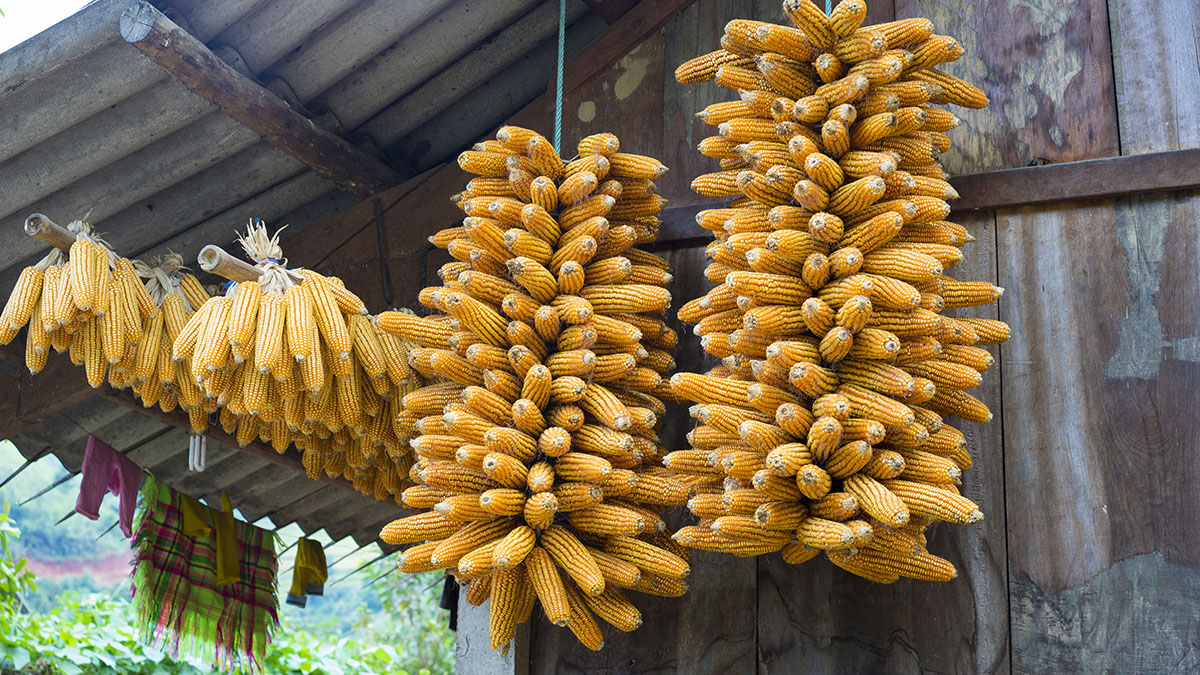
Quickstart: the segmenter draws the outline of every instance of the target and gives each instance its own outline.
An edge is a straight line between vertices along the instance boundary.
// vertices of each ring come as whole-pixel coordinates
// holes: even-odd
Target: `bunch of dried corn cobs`
[[[199,412],[191,419],[196,432],[205,431],[209,412],[218,412],[220,425],[243,445],[259,439],[283,453],[291,443],[301,450],[306,474],[314,480],[322,474],[350,478],[357,490],[381,500],[400,497],[412,459],[407,446],[408,431],[397,424],[403,396],[420,384],[407,367],[409,345],[377,329],[364,304],[337,279],[307,269],[285,269],[277,237],[269,237],[261,222],[252,224],[240,242],[262,271],[258,279],[230,285],[227,294],[207,300],[186,322],[180,314],[165,311],[174,359],[180,363],[181,404]]]
[[[733,198],[730,207],[700,213],[699,223],[714,233],[707,276],[718,287],[681,307],[679,318],[695,324],[705,350],[723,362],[707,374],[677,374],[671,379],[676,396],[695,402],[691,449],[670,453],[664,463],[674,471],[723,480],[723,488],[696,495],[688,505],[701,522],[674,535],[685,546],[749,556],[778,551],[793,565],[825,553],[834,565],[885,584],[903,576],[943,581],[956,576],[953,564],[926,551],[924,530],[935,521],[976,523],[983,513],[957,490],[961,472],[972,465],[963,434],[942,420],[949,413],[977,423],[992,419],[985,405],[969,393],[993,359],[981,346],[1006,340],[1009,328],[1000,321],[943,316],[940,310],[989,304],[1003,291],[987,282],[957,281],[944,273],[962,260],[961,246],[971,239],[962,226],[946,221],[954,193],[937,159],[958,119],[935,103],[982,107],[988,101],[979,89],[934,67],[963,54],[954,38],[936,35],[928,19],[911,19],[860,27],[866,12],[862,0],[844,0],[828,16],[809,0],[786,0],[784,10],[794,27],[738,19],[728,24],[719,50],[680,65],[676,76],[682,83],[711,80],[740,93],[740,100],[713,104],[698,115],[720,133],[700,143],[701,153],[721,160],[721,171],[696,177],[692,188],[703,195]]]
[[[54,248],[39,263],[23,270],[0,317],[0,343],[7,344],[27,325],[26,364],[32,374],[43,370],[51,350],[68,354],[73,364],[85,366],[87,381],[94,389],[107,381],[118,390],[133,385],[147,406],[161,402],[165,411],[176,407],[170,395],[140,392],[143,383],[161,368],[160,342],[146,337],[155,335],[152,327],[161,322],[159,307],[140,277],[152,274],[145,265],[117,256],[93,230],[89,221],[73,221],[66,229],[77,237],[68,252]],[[175,276],[175,284],[200,303],[208,296],[195,277],[181,272]]]
[[[140,277],[146,279],[145,287],[156,311],[143,319],[141,334],[136,339],[136,353],[133,357],[133,367],[126,372],[118,365],[113,368],[115,372],[128,374],[121,378],[121,384],[130,386],[146,408],[158,405],[165,413],[179,407],[187,411],[194,427],[199,419],[207,420],[210,408],[196,403],[186,394],[195,387],[189,384],[191,377],[187,362],[177,362],[173,359],[172,346],[175,336],[197,308],[209,300],[209,295],[194,276],[186,272],[181,255],[169,254],[149,265],[140,261],[133,261],[133,267]]]
[[[539,600],[552,623],[569,627],[585,646],[599,650],[603,640],[593,614],[627,632],[642,622],[622,588],[674,597],[686,591],[687,551],[672,541],[659,514],[664,506],[684,504],[692,491],[663,468],[655,430],[665,411],[662,374],[672,369],[676,336],[658,316],[669,307],[668,268],[664,260],[635,247],[655,239],[663,200],[655,195],[652,180],[667,170],[656,159],[618,152],[618,138],[604,133],[581,140],[578,158],[566,163],[543,136],[522,128],[504,126],[496,137],[459,156],[460,167],[477,176],[456,199],[467,215],[461,226],[445,229],[430,239],[457,259],[440,269],[443,286],[423,289],[419,301],[437,312],[427,317],[384,312],[377,321],[382,329],[422,345],[409,355],[416,371],[450,379],[406,395],[404,412],[420,435],[411,442],[419,458],[409,475],[420,484],[404,491],[404,503],[424,512],[386,525],[380,537],[390,545],[423,542],[404,551],[400,569],[411,573],[447,568],[467,586],[467,599],[477,605],[489,598],[492,648],[505,647]]]

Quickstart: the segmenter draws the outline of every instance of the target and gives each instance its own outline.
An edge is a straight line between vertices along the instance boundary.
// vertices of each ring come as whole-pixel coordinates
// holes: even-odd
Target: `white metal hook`
[[[200,435],[189,435],[189,449],[188,470],[195,472],[203,472],[206,466],[207,454],[207,437]]]

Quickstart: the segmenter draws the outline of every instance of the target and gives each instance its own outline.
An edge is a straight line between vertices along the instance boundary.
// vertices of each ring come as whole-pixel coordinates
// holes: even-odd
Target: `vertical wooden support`
[[[489,647],[489,601],[476,608],[465,599],[465,592],[459,594],[456,642],[456,674],[461,675],[528,675],[530,671],[530,622],[518,625],[515,638],[507,653],[503,656]]]

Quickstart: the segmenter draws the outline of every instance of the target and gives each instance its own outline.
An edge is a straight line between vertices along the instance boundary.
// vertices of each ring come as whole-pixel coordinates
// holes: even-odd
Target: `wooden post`
[[[346,189],[365,198],[399,183],[397,175],[379,160],[366,154],[343,139],[318,127],[310,120],[296,112],[285,102],[220,59],[201,42],[178,26],[149,3],[139,0],[126,9],[120,17],[120,31],[123,38],[145,54],[194,93],[214,103],[234,119],[263,137],[268,142],[333,180]]]
[[[197,260],[202,270],[217,275],[234,282],[241,282],[257,280],[262,275],[262,269],[237,258],[216,245],[207,245],[198,253]]]
[[[27,217],[24,223],[24,229],[26,234],[63,251],[68,251],[76,239],[75,235],[67,229],[55,223],[43,214],[35,213]]]
[[[514,639],[505,655],[501,655],[489,647],[489,600],[477,608],[465,600],[465,590],[459,594],[456,639],[456,674],[461,675],[528,675],[530,668],[530,620],[518,625]]]

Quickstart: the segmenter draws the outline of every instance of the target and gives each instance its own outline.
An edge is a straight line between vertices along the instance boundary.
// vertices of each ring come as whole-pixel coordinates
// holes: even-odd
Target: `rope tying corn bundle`
[[[938,160],[960,120],[934,103],[980,108],[988,102],[981,90],[934,67],[962,56],[962,47],[951,37],[934,35],[932,22],[919,18],[861,27],[867,9],[861,0],[843,0],[827,15],[810,0],[785,0],[783,8],[792,26],[739,19],[728,23],[719,50],[683,63],[675,73],[681,84],[711,80],[739,92],[739,100],[710,105],[697,116],[719,132],[699,143],[702,154],[721,160],[720,172],[698,176],[691,186],[702,195],[732,199],[730,207],[702,212],[697,222],[714,233],[707,276],[718,287],[681,307],[678,318],[694,324],[705,350],[723,363],[706,374],[677,373],[671,380],[676,395],[695,403],[690,412],[699,423],[689,435],[691,449],[670,453],[663,462],[672,470],[702,479],[689,507],[701,522],[674,535],[684,546],[748,556],[778,551],[793,565],[821,554],[849,572],[886,584],[903,576],[944,581],[957,575],[951,563],[926,551],[925,528],[937,521],[976,523],[983,513],[956,488],[971,459],[963,433],[943,421],[947,413],[980,423],[992,419],[986,405],[965,391],[977,385],[993,358],[980,346],[1006,340],[1009,327],[998,320],[944,317],[941,310],[993,303],[1003,291],[987,282],[958,281],[944,273],[962,260],[961,246],[972,239],[962,226],[946,221],[954,193]]]
[[[625,589],[672,597],[684,593],[688,551],[671,540],[659,512],[666,506],[684,504],[692,491],[660,465],[664,450],[655,434],[670,393],[661,376],[672,369],[676,336],[659,317],[670,305],[667,262],[635,246],[657,238],[662,200],[651,182],[667,170],[657,159],[620,152],[617,137],[603,133],[580,140],[578,158],[565,163],[546,138],[525,128],[502,127],[496,138],[459,155],[459,167],[477,176],[455,200],[467,215],[461,226],[443,230],[430,239],[457,259],[438,270],[444,285],[423,289],[419,300],[437,312],[428,318],[385,312],[378,320],[384,330],[422,345],[409,354],[414,370],[450,379],[406,395],[403,416],[417,437],[411,442],[419,458],[409,474],[418,484],[404,492],[404,504],[422,512],[386,525],[380,537],[389,544],[420,543],[404,551],[400,569],[412,573],[448,568],[467,587],[466,598],[477,605],[490,598],[491,645],[504,649],[539,601],[553,623],[567,627],[591,650],[603,646],[595,615],[626,632],[641,625],[641,615],[625,596]]]

